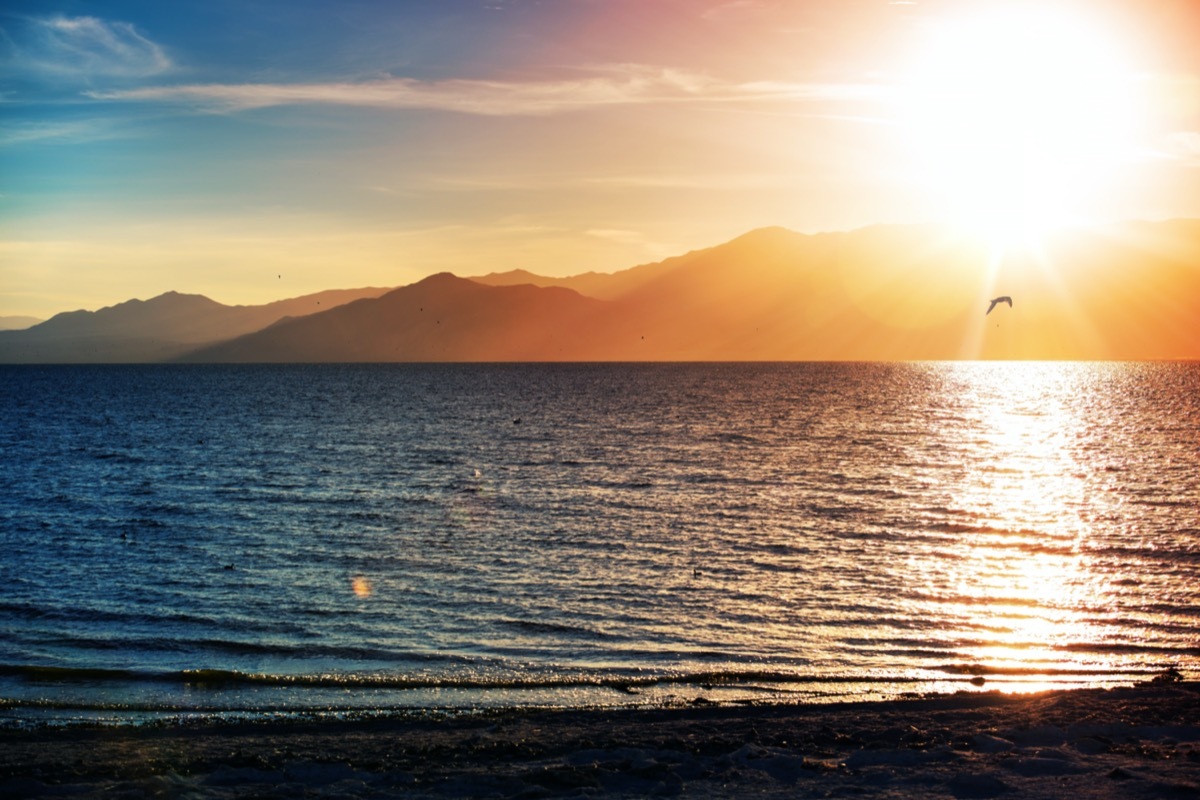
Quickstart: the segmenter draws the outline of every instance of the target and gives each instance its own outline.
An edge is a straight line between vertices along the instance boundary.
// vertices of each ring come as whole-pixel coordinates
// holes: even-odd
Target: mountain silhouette
[[[1134,222],[1094,229],[1067,229],[1047,238],[1039,250],[995,253],[985,243],[934,225],[876,226],[853,231],[806,235],[780,228],[757,229],[726,244],[625,271],[605,291],[621,309],[604,335],[630,345],[620,358],[666,360],[901,360],[979,358],[1129,359],[1200,359],[1200,325],[1194,324],[1200,301],[1200,220],[1165,222]],[[1000,286],[1022,297],[1021,312],[999,327],[981,326],[978,313]]]
[[[529,285],[490,287],[443,272],[374,299],[364,299],[306,318],[284,320],[262,331],[200,350],[182,359],[188,361],[253,362],[497,361],[577,360],[587,353],[592,321],[610,310],[605,302],[557,287],[542,288]]]
[[[531,285],[542,287],[556,287],[570,289],[582,295],[604,300],[616,300],[627,295],[662,271],[669,269],[682,256],[658,263],[644,265],[612,273],[589,272],[563,278],[541,276],[524,270],[515,270],[469,278],[476,282],[492,286]]]
[[[201,295],[168,292],[148,300],[131,300],[95,311],[64,312],[27,329],[0,332],[0,363],[114,363],[159,361],[173,358],[207,344],[231,338],[263,328],[287,317],[312,314],[359,298],[377,296],[388,290],[380,288],[366,288],[354,290],[335,290],[254,306],[226,306]]]
[[[971,358],[1048,359],[1200,359],[1200,220],[1180,220],[1062,231],[1045,239],[1037,250],[997,253],[984,243],[937,226],[877,226],[851,231],[807,235],[781,228],[762,228],[720,245],[615,273],[553,278],[517,271],[464,279],[445,273],[305,316],[286,315],[280,307],[254,321],[217,325],[212,300],[173,294],[102,310],[61,315],[28,331],[0,333],[0,360],[11,361],[13,336],[46,345],[54,332],[65,342],[58,355],[95,341],[121,341],[125,357],[198,362],[847,360],[906,360]],[[983,316],[979,310],[1000,293],[1021,298],[1010,314]],[[37,360],[40,351],[26,345],[22,360]]]

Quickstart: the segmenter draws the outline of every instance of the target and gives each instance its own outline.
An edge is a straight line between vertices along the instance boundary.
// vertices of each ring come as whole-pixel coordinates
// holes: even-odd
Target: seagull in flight
[[[1000,296],[992,299],[985,315],[990,314],[993,309],[1000,303],[1006,303],[1011,308],[1013,304],[1011,297],[1007,296]]]

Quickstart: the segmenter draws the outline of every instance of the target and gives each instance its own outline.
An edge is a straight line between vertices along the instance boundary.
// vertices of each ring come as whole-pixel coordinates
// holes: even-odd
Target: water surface
[[[582,706],[671,702],[816,700],[975,688],[1092,685],[1142,680],[1170,666],[1195,671],[1200,657],[1200,365],[1172,363],[931,363],[873,364],[140,366],[0,368],[0,715],[11,723],[34,719],[119,721],[160,716],[365,711],[519,705]]]

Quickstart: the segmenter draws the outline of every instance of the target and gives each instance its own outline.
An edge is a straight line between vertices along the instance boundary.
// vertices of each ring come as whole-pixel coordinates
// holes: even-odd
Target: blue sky
[[[1195,2],[1064,2],[1062,19],[1011,16],[1012,26],[970,21],[997,3],[864,0],[440,0],[436,2],[218,2],[8,2],[0,20],[0,314],[48,315],[176,290],[202,293],[226,303],[258,303],[326,288],[405,284],[443,269],[466,275],[518,268],[559,275],[620,269],[721,242],[765,224],[816,232],[880,223],[940,220],[965,207],[978,219],[1052,214],[1030,198],[1055,197],[1054,213],[1090,219],[1200,216],[1200,86],[1190,32],[1199,29]],[[982,46],[969,38],[1011,29],[996,45],[1002,54],[1051,43],[1038,81],[969,63]],[[964,107],[993,129],[1001,118],[1007,138],[1028,140],[1021,151],[992,139]],[[1002,171],[1043,173],[1017,185]],[[1041,84],[1078,99],[1075,103],[1047,94]],[[1094,39],[1075,41],[1077,30],[1095,30]]]

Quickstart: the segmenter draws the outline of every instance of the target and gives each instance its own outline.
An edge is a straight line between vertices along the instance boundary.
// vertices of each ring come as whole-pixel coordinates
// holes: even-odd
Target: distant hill
[[[759,229],[722,245],[606,276],[593,273],[555,280],[523,272],[496,274],[468,280],[441,274],[373,300],[364,300],[190,354],[189,360],[239,361],[856,360],[992,358],[1125,359],[1200,358],[1200,220],[1163,223],[1134,223],[1102,229],[1065,231],[1045,241],[1038,252],[997,256],[980,243],[934,226],[878,226],[850,232],[806,235],[779,228]],[[990,296],[1011,295],[1015,303],[985,316]]]
[[[1061,231],[1027,252],[994,253],[980,242],[935,226],[878,226],[847,232],[806,235],[780,228],[758,229],[724,244],[608,275],[592,273],[557,280],[519,271],[465,279],[442,273],[391,291],[379,290],[317,313],[296,314],[316,310],[312,297],[238,311],[200,297],[171,294],[92,312],[61,315],[28,331],[0,333],[0,360],[12,361],[14,351],[27,360],[180,360],[196,362],[842,360],[1005,359],[1200,359],[1200,220],[1181,220]],[[1013,304],[985,314],[990,296],[1012,296]]]
[[[9,330],[24,330],[44,321],[39,318],[27,316],[0,316],[0,331]]]
[[[616,300],[628,294],[661,271],[670,269],[670,265],[684,256],[659,263],[644,265],[613,273],[590,272],[563,278],[555,278],[537,275],[525,270],[516,270],[500,273],[495,273],[469,278],[476,282],[491,286],[533,285],[540,287],[557,287],[570,289],[586,296],[606,300]]]
[[[0,332],[0,363],[119,363],[169,360],[199,347],[261,329],[285,318],[307,315],[365,297],[375,297],[389,290],[380,287],[350,290],[333,290],[258,306],[226,306],[203,296],[169,292],[148,300],[132,300],[98,310],[65,312],[25,330]]]
[[[443,273],[372,299],[359,300],[324,313],[281,322],[267,329],[197,351],[182,359],[187,361],[250,362],[454,361],[536,361],[580,359],[583,354],[601,357],[610,351],[591,351],[593,325],[610,310],[607,303],[558,287],[542,288],[526,285],[491,287]]]
[[[805,235],[779,228],[757,230],[719,246],[618,273],[593,296],[613,298],[622,304],[626,342],[637,332],[638,350],[665,359],[791,360],[1005,358],[1122,359],[1200,358],[1200,220],[1179,220],[1159,223],[1137,222],[1092,229],[1067,229],[1045,240],[1039,252],[995,255],[980,243],[935,226],[877,226],[849,232]],[[503,273],[473,279],[494,284],[516,280],[546,286],[550,280],[526,273]],[[1014,295],[1016,306],[983,318],[989,296]],[[590,284],[568,277],[555,282],[589,294]]]

